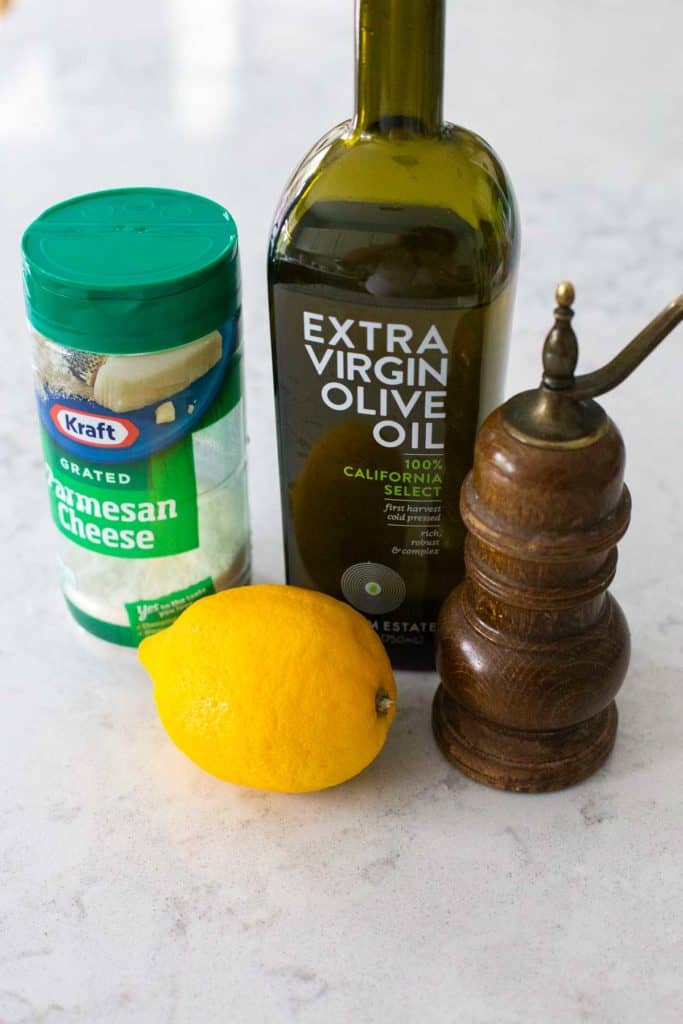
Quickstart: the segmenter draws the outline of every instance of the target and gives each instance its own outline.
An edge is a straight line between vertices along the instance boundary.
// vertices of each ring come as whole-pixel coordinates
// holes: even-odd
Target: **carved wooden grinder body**
[[[596,373],[574,378],[579,349],[571,326],[573,287],[566,282],[558,287],[555,325],[544,343],[544,377],[540,389],[519,395],[493,412],[478,432],[473,468],[461,493],[461,512],[467,529],[465,581],[448,596],[440,615],[436,663],[442,682],[434,699],[433,726],[437,742],[450,761],[475,780],[498,788],[530,792],[552,791],[581,781],[601,766],[613,747],[617,726],[615,696],[625,678],[630,654],[629,629],[620,607],[608,591],[617,565],[617,543],[629,526],[630,498],[623,481],[625,454],[621,433],[592,398],[619,384],[683,317],[683,296],[670,305],[612,362]]]

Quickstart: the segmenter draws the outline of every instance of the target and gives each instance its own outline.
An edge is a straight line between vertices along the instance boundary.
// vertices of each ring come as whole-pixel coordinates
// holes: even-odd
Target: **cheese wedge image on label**
[[[123,412],[141,408],[163,400],[183,390],[206,373],[219,362],[222,352],[222,338],[219,330],[182,347],[155,354],[128,356],[110,356],[98,370],[94,386],[94,398],[97,403],[116,412]]]
[[[174,404],[169,399],[156,408],[155,413],[155,420],[157,424],[170,423],[175,421],[176,415]]]

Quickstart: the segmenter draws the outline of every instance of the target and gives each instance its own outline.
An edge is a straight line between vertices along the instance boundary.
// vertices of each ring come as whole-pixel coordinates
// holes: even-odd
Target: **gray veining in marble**
[[[635,654],[620,703],[621,726],[616,751],[607,766],[582,787],[552,796],[516,797],[480,788],[452,771],[436,752],[428,725],[433,676],[401,676],[401,710],[384,753],[361,777],[334,791],[295,799],[233,789],[204,775],[171,747],[156,719],[148,681],[132,654],[97,644],[71,626],[58,596],[23,323],[17,250],[20,229],[46,205],[69,194],[122,184],[166,184],[211,194],[232,208],[242,232],[255,564],[257,580],[282,578],[263,262],[270,217],[285,179],[309,143],[348,112],[352,97],[352,0],[192,0],[16,0],[0,25],[0,349],[2,353],[0,670],[3,709],[0,743],[0,1023],[5,1024],[182,1024],[287,1022],[338,1024],[644,1024],[678,1024],[683,1014],[683,662],[681,337],[673,338],[605,404],[625,433],[634,515],[614,589],[630,620]],[[682,78],[679,58],[683,13],[679,0],[558,0],[460,1],[449,4],[447,112],[494,142],[517,184],[525,239],[508,391],[534,383],[556,280],[575,280],[584,369],[603,362],[681,289]]]

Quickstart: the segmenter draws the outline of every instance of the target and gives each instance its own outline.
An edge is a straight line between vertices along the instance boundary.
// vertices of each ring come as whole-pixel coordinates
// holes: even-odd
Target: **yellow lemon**
[[[237,784],[274,791],[308,792],[336,785],[359,773],[376,757],[384,743],[395,712],[396,687],[387,653],[367,620],[348,605],[320,593],[284,585],[257,585],[220,592],[195,602],[168,628],[142,641],[139,657],[153,679],[155,700],[162,723],[175,744],[198,765],[215,776]]]

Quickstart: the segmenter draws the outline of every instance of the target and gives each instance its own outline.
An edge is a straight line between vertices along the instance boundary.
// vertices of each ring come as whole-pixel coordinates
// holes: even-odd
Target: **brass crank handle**
[[[549,334],[544,347],[543,359],[544,363],[543,385],[552,390],[560,390],[576,399],[586,399],[601,395],[613,389],[629,376],[640,364],[683,319],[683,293],[673,300],[628,344],[609,362],[601,368],[590,373],[574,377],[573,373],[578,357],[578,348],[570,323],[573,313],[574,289],[570,282],[562,282],[557,289],[556,327]]]

